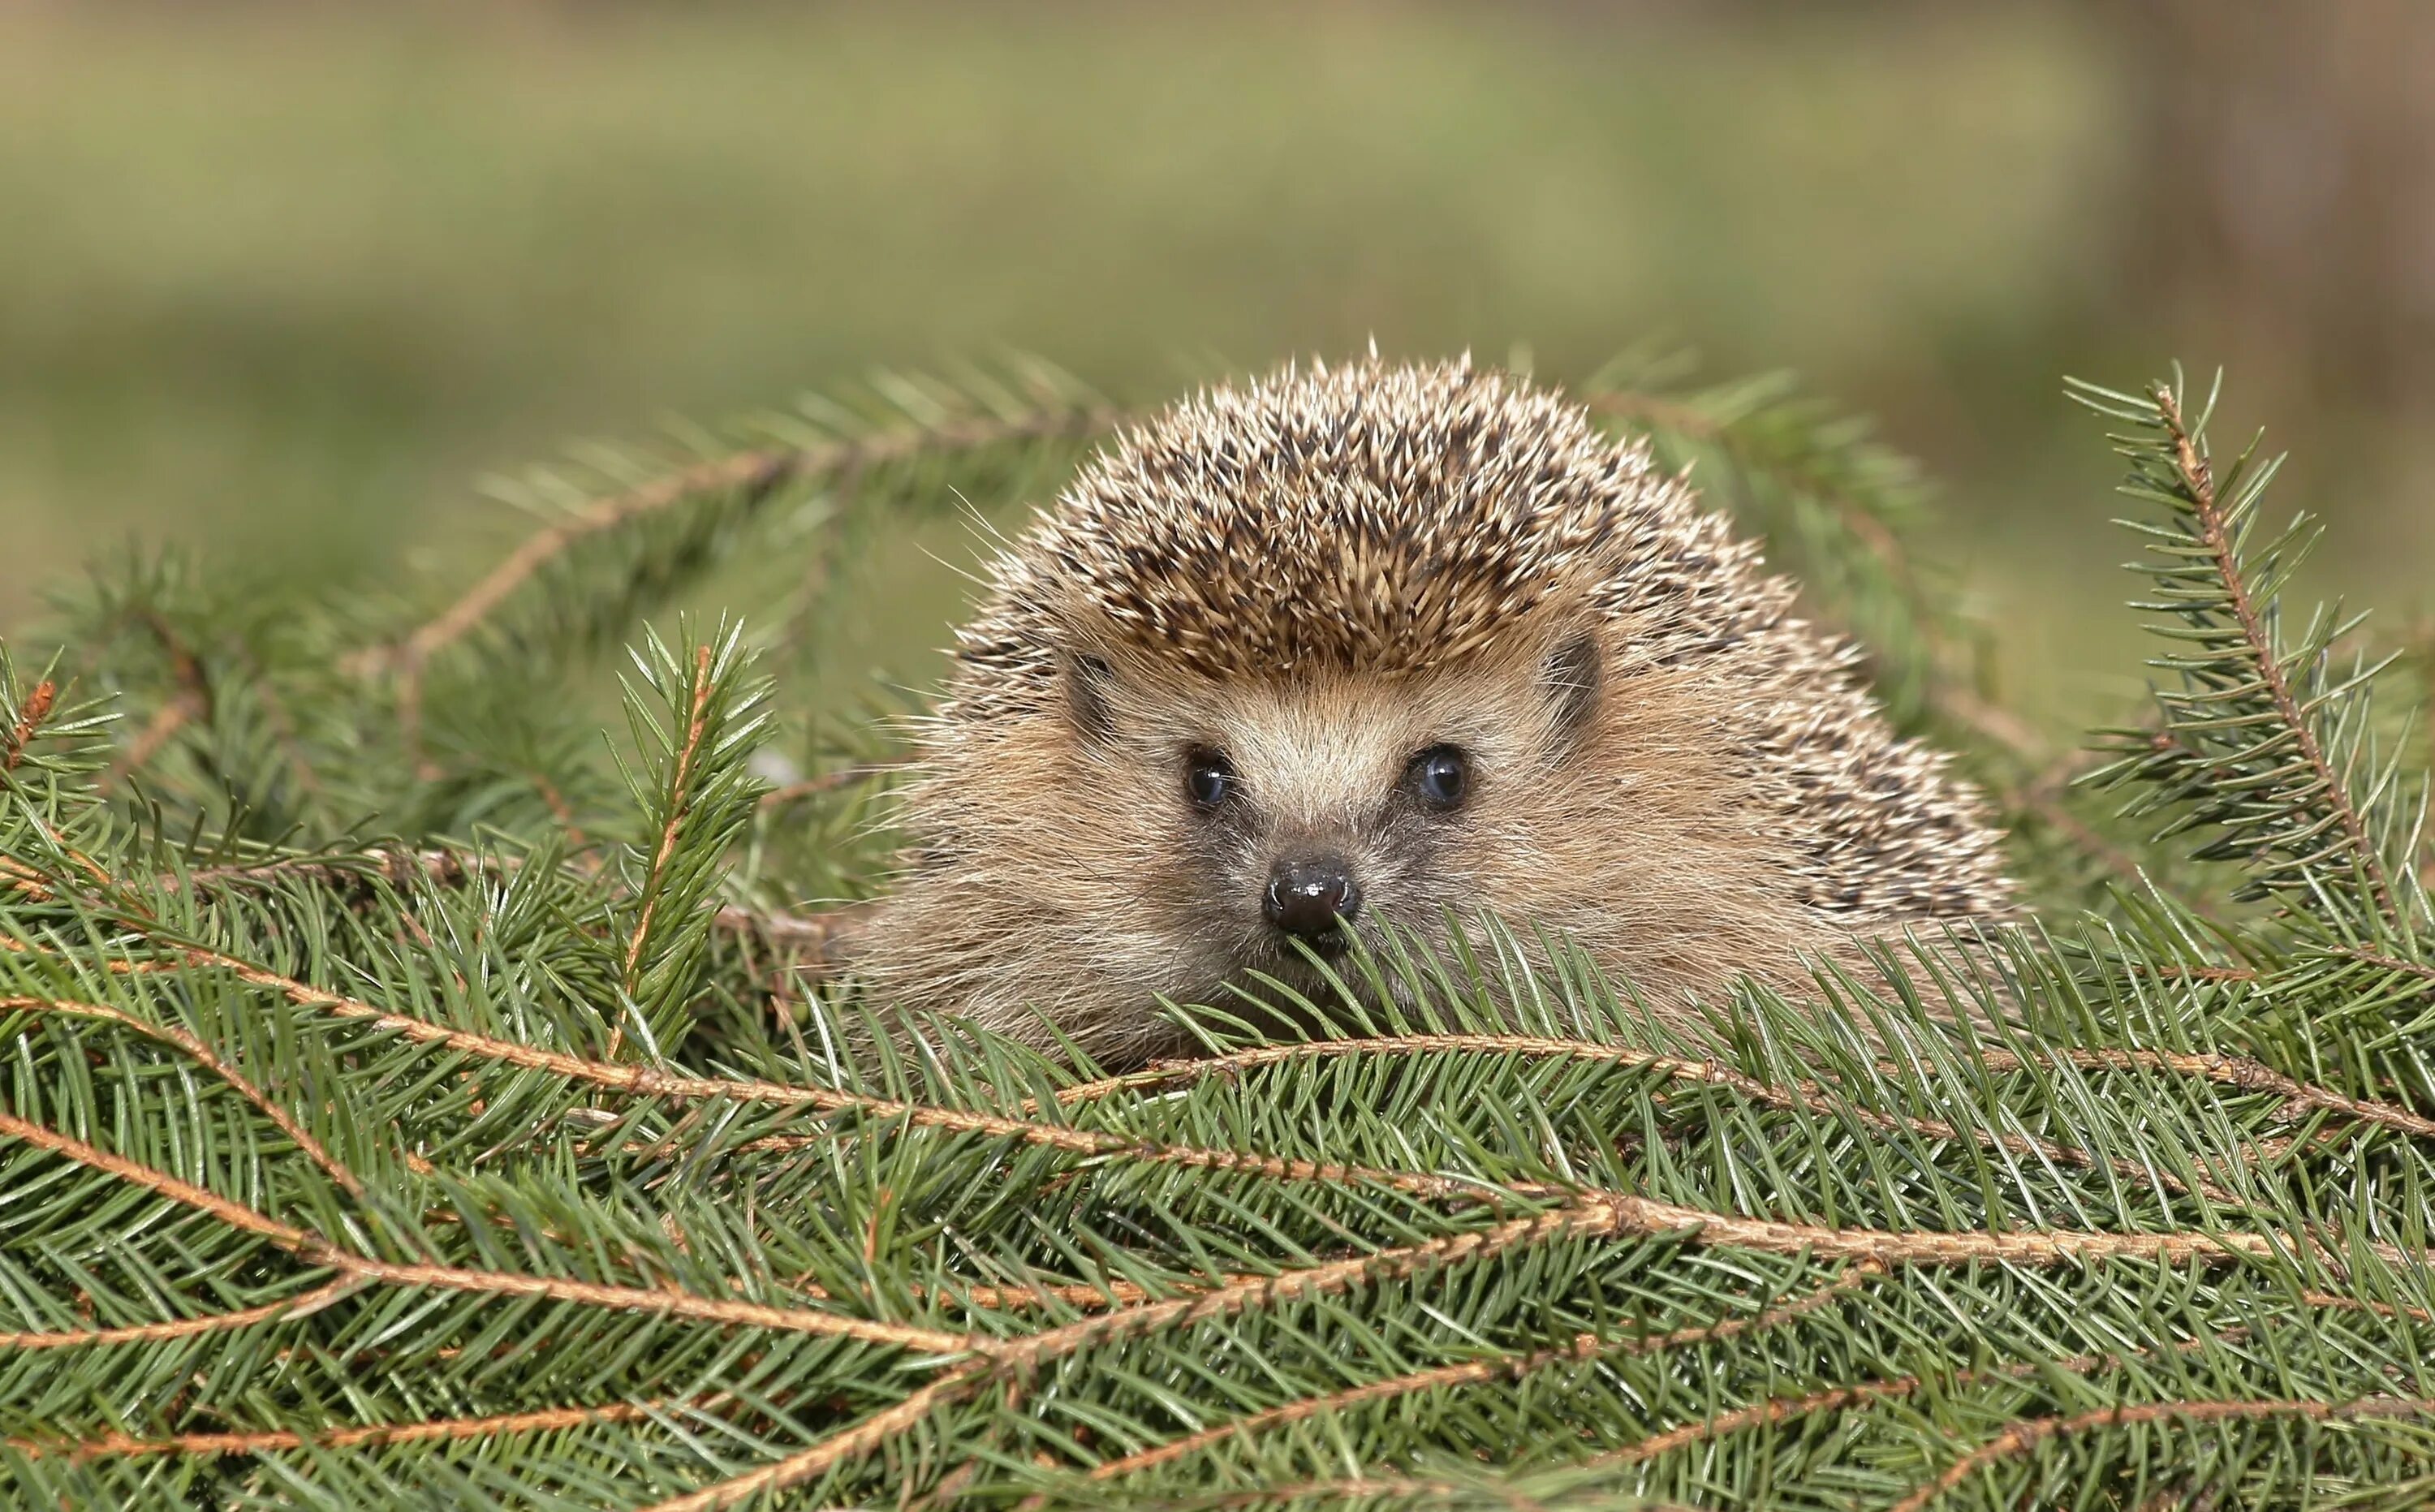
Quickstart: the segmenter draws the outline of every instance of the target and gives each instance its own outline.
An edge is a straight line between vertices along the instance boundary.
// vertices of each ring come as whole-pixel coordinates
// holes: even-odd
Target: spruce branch
[[[202,1334],[243,1330],[266,1322],[300,1320],[359,1291],[365,1283],[360,1277],[345,1276],[295,1296],[254,1307],[178,1319],[112,1328],[0,1333],[0,1349],[31,1350],[110,1347],[129,1343],[158,1343]]]
[[[166,1455],[211,1457],[257,1454],[288,1450],[372,1448],[447,1440],[474,1440],[531,1434],[555,1434],[588,1425],[636,1421],[666,1414],[674,1404],[663,1401],[605,1403],[599,1406],[555,1408],[474,1418],[428,1419],[398,1424],[369,1424],[308,1434],[292,1431],[188,1434],[152,1439],[115,1433],[82,1441],[26,1438],[7,1439],[7,1448],[29,1457],[60,1457],[74,1460]],[[717,1407],[725,1399],[713,1396],[689,1404],[699,1410]]]
[[[1752,1313],[1650,1337],[1604,1338],[1585,1333],[1557,1348],[1474,1360],[1353,1387],[1324,1396],[1304,1399],[1177,1438],[1160,1446],[1099,1465],[1087,1473],[1093,1482],[1115,1479],[1207,1450],[1229,1439],[1348,1410],[1371,1402],[1463,1384],[1519,1380],[1552,1366],[1589,1364],[1610,1354],[1631,1355],[1723,1340],[1795,1319],[1837,1302],[1848,1292],[1886,1273],[1883,1266],[1862,1260],[1801,1297]]]
[[[1657,1076],[1727,1088],[1754,1104],[1821,1112],[1837,1106],[1837,1100],[1814,1080],[1779,1086],[1715,1063],[1657,1055],[1614,1044],[1501,1035],[1403,1035],[1262,1046],[1062,1089],[1056,1101],[1066,1106],[1097,1100],[1119,1091],[1141,1092],[1287,1061],[1355,1055],[1369,1058],[1421,1054],[1464,1053],[1575,1058],[1654,1073]],[[2078,1166],[2097,1163],[2088,1152],[2032,1136],[1986,1130],[1965,1132],[1943,1121],[1888,1114],[1842,1104],[1842,1112],[1865,1128],[1937,1141],[1976,1138],[2003,1150]],[[2165,1178],[2179,1190],[2194,1190],[2221,1206],[2237,1206],[2239,1198],[2205,1180],[2185,1189],[2177,1177]],[[2419,1120],[2403,1109],[2375,1109],[2402,1126],[2435,1133],[2435,1121]],[[2260,1066],[2255,1073],[2305,1097],[2309,1091]],[[2117,1173],[2143,1181],[2150,1175],[2145,1168],[2117,1163]],[[2225,1076],[2242,1074],[2226,1063],[2209,1066]],[[1879,1069],[1891,1074],[1906,1069],[1881,1062]]]
[[[750,822],[762,789],[749,764],[768,728],[768,685],[752,679],[737,627],[710,641],[674,651],[651,638],[648,652],[635,658],[645,681],[628,686],[628,714],[645,754],[641,769],[628,773],[629,783],[648,824],[646,843],[629,848],[621,866],[632,913],[617,971],[620,996],[655,1039],[680,1030],[681,1020],[701,988],[708,946],[708,921],[700,916],[720,883],[721,860]],[[613,1059],[624,1039],[623,1014],[611,1038]]]
[[[214,695],[200,657],[157,608],[139,610],[140,620],[156,639],[168,662],[175,692],[171,698],[160,706],[105,774],[101,784],[105,790],[145,768],[190,722],[210,717]]]
[[[363,1196],[363,1186],[356,1175],[338,1162],[292,1113],[223,1059],[199,1037],[169,1024],[154,1023],[109,1005],[20,995],[0,997],[0,1011],[56,1015],[111,1022],[180,1051],[194,1064],[227,1084],[352,1196]]]
[[[2273,642],[2288,553],[2261,571],[2230,481],[2211,479],[2251,607],[2400,907],[2391,916],[2221,602],[2222,566],[2183,509],[2167,594],[2214,593],[2232,717],[2165,708],[2142,733],[2253,828],[2225,870],[2278,872],[2272,914],[2121,888],[2100,920],[1914,942],[1796,1001],[1755,985],[1694,1023],[1657,1015],[1562,946],[1490,923],[1353,954],[1289,1039],[1206,1013],[1200,1059],[1114,1076],[948,1022],[882,1029],[846,983],[779,1001],[768,973],[843,954],[863,905],[797,913],[784,900],[860,896],[884,746],[782,721],[734,630],[664,640],[620,627],[773,511],[728,488],[581,530],[585,509],[689,468],[612,456],[551,485],[568,534],[429,656],[426,749],[409,759],[389,736],[397,684],[337,676],[336,653],[378,629],[149,570],[78,607],[95,642],[36,680],[1,670],[0,931],[0,1484],[27,1504],[699,1507],[779,1501],[917,1507],[1805,1503],[1986,1504],[2025,1494],[2123,1502],[2215,1480],[2251,1501],[2298,1500],[2435,1474],[2422,1364],[2435,1349],[2435,975],[2413,916],[2416,794],[2365,722],[2353,628]],[[1801,550],[1855,554],[1813,587],[1922,597],[1935,637],[1936,586],[1825,414],[1764,404],[1681,444],[1718,448]],[[2165,852],[2106,828],[2060,756],[1967,683],[1963,634],[1935,643],[1932,713],[1984,738],[2020,812],[2051,808],[2033,863],[2149,877]],[[74,689],[125,690],[135,728],[181,691],[147,610],[196,648],[212,699],[144,768],[164,816],[97,794],[105,725]],[[926,447],[889,463],[800,480],[803,531],[952,491],[999,463]],[[748,451],[798,451],[1039,411],[1038,396],[914,386],[888,401],[902,421],[818,413]],[[596,714],[557,690],[611,629],[638,642],[622,737],[601,756]],[[355,803],[398,816],[375,838],[324,821]],[[1650,406],[1625,422],[1684,432],[1695,418]]]
[[[0,1134],[99,1172],[235,1228],[260,1236],[311,1266],[337,1271],[359,1281],[471,1293],[492,1297],[532,1297],[610,1310],[742,1326],[771,1332],[830,1335],[934,1353],[960,1353],[969,1342],[965,1335],[807,1309],[776,1307],[727,1298],[699,1297],[673,1288],[620,1287],[541,1275],[388,1262],[347,1248],[196,1185],[0,1109]]]
[[[1895,1504],[1894,1512],[1920,1512],[2001,1460],[2026,1455],[2054,1438],[2153,1423],[2190,1426],[2251,1419],[2285,1418],[2331,1422],[2435,1416],[2435,1398],[2376,1397],[2340,1402],[2310,1400],[2185,1400],[2120,1405],[2062,1418],[2030,1419],[2014,1425],[1956,1462],[1935,1480]]]
[[[2095,412],[2133,428],[2112,438],[2133,468],[2120,491],[2162,510],[2162,524],[2128,523],[2147,540],[2157,596],[2139,607],[2171,618],[2157,628],[2181,649],[2154,663],[2180,676],[2182,687],[2156,692],[2161,729],[2116,732],[2115,762],[2085,779],[2096,786],[2134,788],[2130,816],[2174,814],[2165,835],[2204,826],[2219,835],[2196,851],[2202,859],[2251,859],[2253,894],[2275,893],[2335,925],[2406,940],[2424,928],[2424,896],[2403,898],[2387,850],[2414,802],[2399,790],[2399,773],[2376,748],[2369,705],[2371,684],[2387,662],[2360,658],[2338,672],[2332,648],[2359,623],[2336,613],[2319,613],[2294,644],[2280,632],[2279,593],[2320,533],[2305,514],[2260,549],[2250,546],[2262,498],[2281,459],[2259,461],[2254,441],[2219,476],[2206,450],[2205,432],[2213,398],[2194,416],[2186,412],[2178,378],[2134,396],[2074,381],[2071,395]],[[2366,905],[2355,915],[2341,906],[2355,881]]]
[[[1087,440],[1118,423],[1118,413],[1042,365],[1028,364],[1012,389],[976,375],[958,390],[909,381],[880,385],[894,421],[873,428],[836,404],[807,399],[803,416],[763,421],[746,430],[772,439],[671,468],[610,453],[596,454],[596,473],[630,481],[607,491],[587,491],[581,483],[545,474],[530,491],[536,504],[560,509],[561,516],[535,532],[446,607],[390,644],[349,654],[345,668],[358,677],[391,676],[396,708],[409,748],[421,745],[428,669],[442,654],[496,622],[508,607],[554,572],[567,574],[566,600],[553,610],[550,634],[592,636],[623,628],[645,591],[657,592],[688,567],[717,554],[715,539],[789,492],[822,486],[868,486],[872,477],[929,460]],[[677,533],[644,542],[640,553],[588,582],[567,567],[585,548],[671,521]]]

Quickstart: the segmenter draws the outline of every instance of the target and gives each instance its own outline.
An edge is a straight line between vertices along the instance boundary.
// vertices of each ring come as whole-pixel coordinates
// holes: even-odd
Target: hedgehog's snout
[[[1321,853],[1279,858],[1271,867],[1265,893],[1263,914],[1268,922],[1280,931],[1323,950],[1341,947],[1340,925],[1354,918],[1361,906],[1362,893],[1350,862],[1340,854]]]

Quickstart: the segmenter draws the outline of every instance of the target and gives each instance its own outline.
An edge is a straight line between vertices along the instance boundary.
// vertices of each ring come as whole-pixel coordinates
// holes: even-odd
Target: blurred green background
[[[1926,459],[1946,486],[1937,541],[1999,627],[2008,696],[2046,713],[2090,713],[2139,678],[2102,444],[2058,395],[2064,371],[2130,384],[2178,356],[2233,368],[2233,432],[2263,419],[2297,455],[2281,497],[2328,516],[2333,537],[2310,581],[2408,620],[2428,607],[2435,557],[2435,8],[2406,0],[2225,9],[2190,1],[1974,6],[1860,5],[763,8],[747,6],[11,7],[0,10],[0,628],[36,615],[44,585],[134,539],[437,596],[524,528],[472,486],[581,436],[646,435],[670,413],[714,419],[869,370],[1028,349],[1121,396],[1154,397],[1216,363],[1254,369],[1294,354],[1477,352],[1563,379],[1650,336],[1697,348],[1713,375],[1790,365]],[[881,552],[840,660],[920,680],[963,591],[956,535]]]

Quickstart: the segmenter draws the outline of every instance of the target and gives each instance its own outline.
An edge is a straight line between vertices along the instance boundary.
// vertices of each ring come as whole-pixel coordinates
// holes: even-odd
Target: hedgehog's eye
[[[1234,768],[1224,753],[1208,747],[1194,747],[1186,756],[1184,787],[1187,795],[1195,805],[1204,810],[1215,810],[1224,805],[1237,789],[1238,782]]]
[[[1463,800],[1468,789],[1468,763],[1464,753],[1453,746],[1440,745],[1425,749],[1414,756],[1408,765],[1406,780],[1412,791],[1426,804],[1440,810],[1452,810]]]

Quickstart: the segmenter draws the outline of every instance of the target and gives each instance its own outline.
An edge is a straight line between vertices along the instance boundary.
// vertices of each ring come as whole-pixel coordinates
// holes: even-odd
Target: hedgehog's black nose
[[[1269,923],[1288,934],[1316,943],[1338,938],[1336,932],[1338,923],[1356,915],[1362,897],[1346,860],[1337,855],[1280,859],[1273,865],[1265,898],[1264,915]]]

